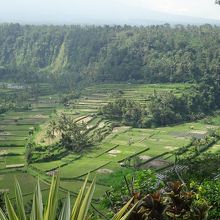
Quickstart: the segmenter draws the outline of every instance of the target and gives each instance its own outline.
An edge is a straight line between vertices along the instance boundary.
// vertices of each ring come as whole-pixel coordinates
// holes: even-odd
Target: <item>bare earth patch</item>
[[[0,137],[1,135],[4,136],[8,136],[12,134],[9,132],[3,131],[5,132],[0,132]]]
[[[112,132],[115,133],[119,131],[118,127],[114,127]]]
[[[194,130],[194,131],[189,132],[189,135],[193,137],[197,138],[201,139],[199,138],[204,138],[206,136],[207,132],[207,131]]]
[[[37,115],[36,115],[32,118],[37,119],[43,118],[42,119],[48,118],[48,116],[39,114]]]
[[[50,171],[46,173],[48,176],[52,176],[57,174],[58,172],[58,170],[54,170]]]
[[[84,112],[91,112],[91,109],[82,109],[79,111]]]
[[[143,165],[142,168],[160,168],[170,164],[168,161],[164,160],[157,159],[155,160],[154,160],[148,163]]]
[[[111,157],[116,157],[118,155],[114,154],[109,154],[111,153],[107,154]]]
[[[108,174],[113,173],[113,170],[109,169],[99,169],[98,168],[97,173],[106,174]]]
[[[112,132],[115,133],[122,131],[124,131],[130,128],[129,126],[122,126],[118,127],[114,127]]]
[[[214,149],[219,148],[220,148],[220,145],[215,145],[211,148],[216,148]]]
[[[0,156],[6,155],[7,153],[7,151],[5,150],[1,150],[0,152]]]
[[[91,120],[92,120],[93,117],[89,116],[87,117],[82,119],[77,122],[82,123],[87,123]]]
[[[190,134],[203,134],[203,135],[207,133],[207,131],[193,130],[195,131],[191,131]]]
[[[88,99],[86,102],[87,103],[103,103],[103,100],[93,99]],[[82,103],[86,103],[84,102],[82,102]],[[81,103],[81,102],[80,102],[80,103]]]
[[[112,154],[118,154],[122,152],[119,150],[114,150],[116,149],[110,151],[107,153]]]
[[[6,193],[9,192],[9,189],[0,189],[1,194],[2,193]]]
[[[146,155],[141,155],[140,154],[139,159],[143,160],[147,160],[151,159],[151,157]]]
[[[93,127],[92,125],[87,125],[86,128],[89,129]]]
[[[81,116],[76,118],[75,117],[74,121],[78,121],[77,122],[83,119],[85,116]]]
[[[98,126],[98,128],[102,128],[106,125],[105,124],[104,122],[100,122]]]
[[[215,129],[219,127],[220,126],[211,125],[206,126],[207,129]]]
[[[6,168],[15,168],[24,167],[26,165],[22,164],[12,164],[10,165],[6,165]]]
[[[177,149],[175,147],[171,146],[166,146],[163,148],[170,150],[172,150]]]
[[[171,132],[170,134],[174,136],[178,139],[183,139],[192,137],[199,138],[204,138],[207,133],[207,130],[190,130],[192,131],[184,132]]]
[[[155,138],[151,138],[149,140],[153,141],[157,141],[159,140]]]

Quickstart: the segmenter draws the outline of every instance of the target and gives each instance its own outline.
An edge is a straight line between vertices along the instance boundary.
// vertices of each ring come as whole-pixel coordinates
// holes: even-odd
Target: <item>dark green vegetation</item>
[[[220,73],[219,71],[211,76],[207,76],[207,79],[195,86],[193,84],[190,89],[186,87],[185,91],[178,95],[173,93],[173,91],[169,92],[157,93],[155,90],[152,95],[147,97],[142,101],[142,105],[139,103],[132,100],[121,98],[117,99],[113,102],[109,103],[101,109],[100,114],[102,114],[107,118],[122,121],[126,125],[130,125],[134,127],[144,127],[165,126],[171,124],[175,124],[200,119],[207,115],[212,113],[220,108],[219,94],[220,82]],[[123,95],[119,92],[117,95],[119,97]]]
[[[113,26],[96,27],[64,26],[21,26],[17,24],[0,25],[0,78],[5,82],[0,84],[0,185],[4,192],[9,190],[9,196],[13,198],[13,192],[8,184],[16,173],[21,180],[21,187],[25,189],[25,202],[29,201],[35,181],[34,176],[39,176],[47,194],[50,177],[60,169],[60,197],[68,191],[75,197],[88,172],[91,173],[89,182],[97,175],[97,189],[94,196],[93,205],[100,205],[100,197],[112,186],[116,195],[112,194],[113,203],[103,203],[104,209],[117,208],[132,196],[129,182],[134,183],[134,188],[140,193],[140,198],[147,196],[145,202],[149,203],[148,199],[158,201],[159,182],[167,186],[169,181],[173,182],[179,179],[184,185],[177,183],[173,187],[178,189],[174,193],[179,199],[188,196],[189,202],[180,207],[171,202],[169,208],[178,207],[178,211],[189,209],[187,215],[193,218],[189,210],[197,208],[200,201],[204,206],[204,214],[209,206],[212,206],[209,212],[212,219],[219,219],[219,157],[220,137],[219,133],[220,119],[219,114],[220,104],[219,39],[220,29],[209,25],[197,26],[180,26],[172,27],[168,25],[145,27]],[[162,194],[161,199],[171,201],[172,197]],[[107,82],[106,84],[92,85],[98,82]],[[19,81],[20,85],[6,82]],[[143,171],[150,168],[156,172]],[[30,182],[29,187],[25,188],[26,182]],[[193,194],[188,194],[193,186]],[[123,176],[129,177],[127,183]],[[142,192],[144,186],[148,191]],[[198,204],[193,203],[195,197]],[[170,210],[170,216],[174,210]]]
[[[163,189],[163,191],[145,195],[140,187],[149,175],[145,175],[143,171],[139,176],[138,180],[132,180],[133,184],[129,190],[129,185],[127,185],[132,198],[125,202],[125,205],[118,210],[114,215],[112,213],[112,220],[123,220],[130,219],[128,220],[145,219],[151,220],[172,219],[195,219],[207,220],[209,207],[205,200],[192,190],[191,191],[187,191],[181,182],[170,182],[167,188]],[[1,220],[24,220],[28,219],[33,220],[54,220],[58,218],[60,220],[83,220],[90,219],[111,219],[98,211],[99,216],[93,212],[89,212],[95,187],[95,180],[93,180],[90,186],[87,186],[88,182],[88,176],[81,188],[72,208],[71,205],[72,204],[69,192],[63,202],[59,200],[59,177],[55,177],[53,176],[48,197],[47,206],[44,205],[39,181],[38,181],[35,192],[33,196],[32,208],[27,211],[24,205],[23,197],[19,182],[16,179],[15,186],[15,199],[16,209],[6,193],[4,197],[5,204],[0,207],[0,214]],[[151,184],[145,184],[145,187],[150,187]],[[154,178],[155,182],[150,183],[156,185],[156,178]],[[134,191],[134,187],[140,191]],[[95,211],[98,210],[92,206]]]
[[[145,127],[144,120],[144,116],[145,118],[147,113],[146,111],[140,104],[134,101],[127,99],[117,99],[113,102],[111,102],[109,103],[101,109],[100,114],[104,115],[105,117],[110,119],[122,121],[125,125],[129,125],[135,127]]]
[[[151,83],[160,82],[200,82],[204,76],[212,74],[217,71],[219,62],[219,40],[220,28],[208,25],[198,26],[184,26],[178,25],[174,27],[167,25],[145,27],[117,26],[107,26],[102,27],[90,26],[83,27],[79,26],[22,26],[18,24],[1,24],[0,29],[0,73],[1,77],[32,82],[39,80],[49,80],[61,88],[72,88],[75,83],[84,82],[116,81],[145,82]],[[39,73],[47,73],[51,76],[49,79],[47,75]]]
[[[130,175],[125,176],[123,181],[117,183],[117,187],[115,184],[112,190],[108,192],[104,200],[106,205],[112,207],[112,210],[117,210],[126,200],[132,196],[134,196],[134,203],[138,203],[137,207],[133,211],[130,216],[129,220],[144,219],[152,220],[156,219],[160,220],[161,219],[167,220],[176,219],[207,219],[208,214],[209,206],[201,192],[196,189],[197,185],[192,183],[191,186],[189,186],[179,181],[171,182],[164,183],[163,181],[159,181],[155,174],[149,170],[145,170],[143,171],[137,171]]]
[[[78,123],[72,119],[72,118],[67,115],[63,114],[61,114],[57,121],[51,121],[48,129],[47,134],[50,138],[54,138],[56,137],[55,133],[56,134],[60,136],[60,145],[65,147],[70,150],[77,152],[81,152],[80,151],[87,146],[91,145],[91,141],[90,143],[87,133],[88,134],[87,130],[86,125],[84,122],[80,123]]]
[[[7,126],[7,131],[11,129],[15,129],[19,126],[19,130],[24,129],[24,137],[29,137],[18,146],[1,146],[1,150],[5,155],[2,159],[1,168],[2,188],[7,190],[9,178],[13,178],[13,174],[6,174],[4,172],[19,170],[14,174],[19,175],[25,175],[25,181],[20,181],[23,189],[26,181],[30,181],[28,192],[25,196],[25,201],[29,201],[34,184],[32,176],[40,175],[40,179],[45,183],[45,196],[47,193],[47,183],[50,179],[50,175],[54,173],[59,167],[61,176],[60,189],[61,196],[67,189],[74,195],[77,193],[87,173],[91,171],[91,178],[96,175],[97,177],[97,188],[94,197],[94,204],[96,204],[97,200],[112,185],[128,173],[133,173],[133,169],[155,169],[159,174],[169,170],[175,162],[175,155],[178,154],[178,163],[182,166],[188,165],[187,161],[191,161],[191,165],[196,164],[195,167],[189,169],[199,170],[196,167],[201,167],[201,174],[205,170],[196,162],[200,157],[211,162],[205,154],[206,151],[213,154],[219,153],[219,143],[218,139],[212,138],[220,124],[219,114],[211,116],[199,121],[166,127],[159,127],[154,129],[132,128],[133,125],[129,126],[122,126],[119,120],[114,119],[107,120],[98,114],[100,108],[108,103],[118,99],[128,99],[139,104],[133,106],[148,106],[152,95],[172,92],[176,97],[180,97],[185,89],[190,87],[188,84],[160,84],[150,85],[144,84],[140,85],[136,84],[105,84],[82,89],[80,98],[70,95],[45,95],[31,101],[31,109],[19,112],[10,111],[1,116],[7,121],[13,116],[24,115],[28,116],[33,120],[37,114],[37,121],[40,115],[47,115],[44,120],[36,124],[31,121],[32,124],[26,125],[16,125],[16,121],[12,120],[11,124]],[[68,117],[67,121],[71,120],[71,124],[86,127],[86,132],[87,136],[93,145],[89,145],[79,152],[75,152],[65,144],[62,144],[62,137],[59,132],[55,132],[57,125],[62,124],[64,128],[70,123],[58,123],[64,117],[63,113]],[[207,174],[206,184],[212,184],[212,180],[218,173],[216,159],[213,166],[209,165],[210,170],[207,169],[207,173],[216,173],[211,176]],[[25,163],[24,151],[26,142],[26,156],[30,155],[29,165],[24,168],[16,167],[18,165],[23,166]],[[200,180],[193,174],[194,178],[186,176],[183,172],[185,180],[193,181],[200,184]],[[209,193],[205,198],[209,201],[213,201],[213,192],[209,187]],[[7,143],[13,143],[13,136],[8,136]],[[215,213],[218,206],[214,207],[209,211]],[[10,197],[13,197],[13,192],[10,187]],[[175,175],[170,181],[178,179]],[[41,114],[36,113],[41,109]],[[29,129],[30,126],[37,129]],[[26,173],[21,174],[21,170]],[[29,146],[31,150],[28,153]],[[118,172],[121,174],[117,177]],[[201,139],[200,143],[197,139]],[[200,164],[205,164],[204,161]]]

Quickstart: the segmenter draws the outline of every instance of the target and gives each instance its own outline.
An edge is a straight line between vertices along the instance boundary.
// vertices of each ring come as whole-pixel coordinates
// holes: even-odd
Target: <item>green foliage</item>
[[[150,98],[151,100],[149,107],[149,114],[152,116],[151,123],[157,126],[172,124],[179,123],[186,121],[191,121],[202,118],[206,115],[211,113],[220,107],[218,95],[220,86],[220,81],[218,77],[214,78],[210,77],[208,83],[206,79],[196,87],[187,90],[179,97],[178,97],[171,93],[160,94],[156,93]],[[215,84],[215,86],[212,85]]]
[[[176,153],[176,163],[181,165],[185,165],[188,169],[180,175],[186,180],[191,180],[202,181],[206,179],[209,180],[215,177],[218,173],[220,169],[220,166],[218,162],[220,159],[220,154],[206,153],[207,150],[219,141],[220,137],[219,129],[217,129],[212,131],[202,139],[193,139],[189,145],[179,149]],[[189,169],[192,172],[188,172]]]
[[[104,106],[101,110],[101,114],[102,114],[107,118],[116,120],[121,120],[123,124],[128,125],[135,127],[143,127],[143,120],[146,112],[144,108],[138,103],[134,101],[128,99],[120,98],[121,99],[117,99],[113,102],[111,102]]]
[[[134,200],[131,205],[136,204],[129,218],[130,220],[141,219],[155,220],[170,219],[197,219],[206,220],[208,215],[209,206],[202,192],[194,188],[194,190],[188,190],[185,185],[178,181],[174,182],[168,182],[166,185],[160,184],[154,173],[149,170],[144,171],[138,171],[133,174],[126,177],[122,184],[120,188],[113,188],[112,193],[108,194],[106,199],[110,199],[111,202],[108,204],[114,211],[119,209],[122,204],[128,201],[129,197],[133,196]]]
[[[130,172],[125,175],[123,179],[116,176],[110,177],[115,179],[114,183],[112,184],[112,188],[111,190],[107,192],[107,196],[105,197],[103,201],[105,205],[110,206],[115,210],[116,209],[124,202],[129,198],[135,194],[137,192],[141,193],[142,194],[146,194],[154,192],[158,189],[163,185],[163,183],[158,181],[154,172],[150,170],[142,170],[144,171],[140,171]]]
[[[141,193],[150,193],[155,191],[159,188],[163,186],[163,182],[158,180],[154,171],[150,170],[140,170],[142,171],[137,171],[132,175],[133,174],[128,174],[126,177],[127,182],[132,182],[132,188],[130,188],[130,191],[137,192],[137,191]]]
[[[184,164],[188,165],[188,169],[192,172],[185,171],[187,172],[182,173],[183,178],[186,179],[192,179],[199,181],[203,181],[204,179],[208,179],[208,180],[212,179],[215,175],[217,175],[220,169],[219,161],[220,159],[220,155],[218,154],[210,154],[206,153],[208,154],[202,154],[199,156],[193,159],[189,160],[185,160]]]
[[[90,82],[111,81],[150,82],[185,82],[200,81],[205,74],[213,74],[213,70],[216,70],[219,60],[219,41],[217,37],[220,31],[219,27],[210,25],[194,26],[184,26],[180,25],[172,26],[166,24],[162,25],[144,27],[120,26],[81,26],[77,25],[69,26],[32,26],[28,25],[24,26],[17,24],[2,24],[0,27],[0,72],[1,78],[14,78],[16,80],[32,82],[37,80],[52,81],[58,87],[64,89],[72,88],[77,83],[82,82],[82,84]],[[49,78],[44,72],[51,73]]]
[[[58,218],[60,220],[84,220],[89,219],[88,214],[95,188],[95,179],[88,187],[88,175],[76,199],[74,204],[71,209],[70,194],[68,193],[66,198],[63,204],[63,206]],[[56,216],[56,209],[58,205],[59,178],[54,176],[53,176],[48,197],[48,201],[45,207],[43,203],[41,190],[39,181],[38,181],[35,192],[33,196],[32,208],[29,220],[53,220],[57,219]],[[6,211],[7,212],[3,212],[2,208],[0,208],[0,220],[24,220],[28,219],[25,213],[23,199],[19,183],[16,182],[15,192],[16,204],[16,210],[13,206],[7,194],[5,195]],[[127,209],[133,200],[133,197],[113,218],[112,220],[126,220],[129,216],[132,210],[127,212]]]
[[[74,91],[68,94],[62,95],[60,101],[60,102],[64,104],[64,106],[67,106],[70,100],[71,102],[72,99],[76,99],[80,98],[80,92],[78,91]]]
[[[47,133],[49,137],[53,138],[55,134],[55,132],[60,135],[60,144],[70,150],[78,152],[82,151],[84,148],[88,147],[91,143],[88,136],[87,132],[87,128],[85,123],[78,123],[73,120],[70,116],[63,114],[61,114],[57,121],[58,122],[52,121],[51,120]]]
[[[25,148],[25,157],[27,164],[30,164],[32,162],[33,156],[33,152],[35,149],[35,143],[34,143],[32,135],[31,134],[28,138]]]
[[[202,82],[197,85],[187,89],[179,96],[175,95],[171,92],[160,93],[154,92],[154,94],[148,97],[149,101],[145,101],[145,106],[142,106],[138,103],[132,100],[121,98],[109,103],[101,109],[101,113],[107,118],[116,120],[120,120],[123,124],[128,125],[135,127],[144,127],[165,126],[170,124],[174,124],[203,118],[205,115],[210,114],[220,108],[220,103],[219,98],[220,94],[219,90],[220,86],[220,73],[218,69],[211,76],[207,75],[202,79]]]
[[[175,96],[175,95],[171,93],[167,93],[163,94],[154,93],[150,98],[149,110],[151,117],[152,115],[151,123],[152,125],[159,126],[163,126],[169,124],[173,124],[188,120],[189,120],[189,116],[190,112],[187,108],[186,104],[183,98],[181,97],[179,98]]]
[[[219,219],[220,217],[220,184],[220,180],[214,180],[216,181],[210,180],[212,181],[206,181],[201,184],[202,190],[201,195],[208,201],[211,206],[209,213],[210,220],[211,219]]]
[[[48,161],[60,160],[65,156],[69,154],[68,150],[67,150],[61,146],[57,145],[49,145],[47,146],[38,146],[31,150],[31,163],[50,162]]]

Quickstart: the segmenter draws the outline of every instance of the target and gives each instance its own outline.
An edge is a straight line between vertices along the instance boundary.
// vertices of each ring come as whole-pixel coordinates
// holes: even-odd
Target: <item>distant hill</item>
[[[85,19],[82,18],[78,20],[73,20],[79,23],[90,24],[118,24],[122,25],[126,24],[133,25],[145,25],[143,26],[150,25],[161,25],[167,23],[171,24],[172,25],[180,24],[187,25],[201,25],[205,24],[220,25],[220,20],[211,19],[207,18],[201,18],[197,17],[180,15],[167,13],[159,12],[150,10],[142,9],[143,10],[138,9],[138,15],[134,15],[132,10],[127,9],[127,14],[129,14],[132,16],[124,17],[123,16],[119,17],[115,16],[115,19],[113,18],[107,20],[90,18],[88,23],[88,19],[84,18]]]
[[[146,8],[138,6],[126,4],[120,5],[120,0],[115,8],[111,3],[107,4],[107,0],[102,2],[104,3],[98,6],[95,4],[91,4],[92,7],[86,6],[82,8],[82,4],[79,8],[70,6],[70,7],[64,10],[62,9],[58,9],[56,14],[53,13],[52,7],[48,7],[47,3],[44,5],[46,13],[40,13],[39,8],[36,8],[32,14],[30,9],[28,13],[21,13],[22,10],[17,9],[12,17],[9,13],[0,13],[0,23],[9,21],[14,23],[19,22],[23,24],[34,24],[38,25],[42,24],[67,25],[74,25],[78,24],[83,25],[125,25],[123,24],[132,25],[156,25],[160,24],[169,23],[172,25],[177,24],[182,24],[186,25],[188,24],[195,25],[209,24],[216,25],[220,25],[220,20],[205,18],[206,14],[204,14],[201,18],[194,16],[189,16],[178,14],[174,14],[158,11],[150,10]],[[212,5],[211,1],[209,5]],[[56,2],[54,5],[56,8]],[[198,10],[199,8],[199,2],[198,4]]]
[[[12,78],[18,80],[25,80],[34,78],[36,74],[42,73],[47,78],[51,76],[63,83],[68,82],[94,82],[127,81],[131,82],[135,81],[142,82],[189,82],[198,81],[207,73],[211,73],[220,67],[220,27],[208,25],[197,26],[193,25],[184,26],[182,25],[170,26],[169,24],[148,26],[144,27],[130,26],[111,26],[107,25],[103,26],[81,26],[77,25],[71,26],[48,26],[44,25],[40,26],[12,24],[2,24],[0,27],[0,78]]]

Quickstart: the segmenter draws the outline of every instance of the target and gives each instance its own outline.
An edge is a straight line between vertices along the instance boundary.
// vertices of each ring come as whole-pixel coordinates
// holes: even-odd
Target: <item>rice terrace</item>
[[[1,115],[0,129],[1,163],[0,188],[9,192],[12,199],[14,196],[13,185],[7,184],[13,180],[15,174],[20,181],[23,192],[27,201],[32,195],[36,180],[34,177],[39,177],[41,181],[43,192],[47,193],[51,175],[59,170],[61,179],[60,188],[61,194],[68,191],[76,195],[87,173],[91,173],[90,178],[97,177],[97,186],[94,199],[99,199],[110,186],[107,181],[116,171],[130,167],[153,168],[159,172],[167,169],[173,165],[175,160],[175,153],[181,148],[188,145],[192,138],[203,138],[212,129],[217,129],[220,124],[220,115],[213,116],[207,119],[200,120],[193,122],[176,125],[157,128],[134,128],[122,125],[113,121],[104,119],[103,116],[98,114],[99,109],[103,106],[117,98],[119,92],[121,97],[131,99],[141,103],[146,101],[150,95],[155,92],[173,92],[177,97],[190,84],[104,84],[85,88],[79,98],[72,99],[68,100],[68,105],[62,103],[60,95],[46,90],[46,85],[41,85],[43,93],[37,100],[31,99],[29,101],[30,108],[26,110],[9,111]],[[54,141],[58,141],[59,137],[52,140],[48,137],[46,133],[50,120],[55,119],[63,112],[79,123],[85,123],[87,128],[90,139],[98,134],[103,137],[101,141],[97,141],[87,152],[74,153],[70,151],[65,154],[61,159],[44,161],[34,163],[26,164],[25,157],[25,146],[30,135],[33,136],[33,141],[38,146],[46,147]],[[22,92],[23,88],[6,88],[2,85],[1,90],[4,93],[17,93]],[[206,151],[219,152],[220,141],[206,149]],[[41,153],[51,154],[46,149]],[[60,152],[51,152],[55,154]]]
[[[220,27],[218,21],[199,18],[173,16],[173,22],[155,23],[150,19],[146,25],[145,20],[134,19],[132,23],[120,23],[121,19],[116,19],[116,23],[103,23],[105,19],[96,24],[94,18],[80,24],[68,22],[68,16],[73,14],[66,7],[65,22],[61,23],[46,22],[0,23],[0,220],[160,220],[220,220],[220,214]],[[106,13],[117,15],[117,9],[113,14],[109,8]],[[212,6],[219,10],[218,2]],[[47,10],[40,10],[42,17]],[[129,6],[126,11],[130,11],[133,7]],[[162,21],[168,16],[165,12]],[[105,0],[98,7],[109,1]],[[139,15],[143,16],[143,8]],[[44,1],[44,8],[48,1]],[[189,19],[194,20],[188,24]],[[77,16],[80,11],[75,11]]]

